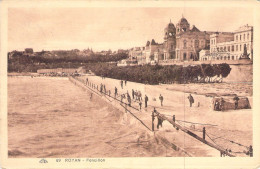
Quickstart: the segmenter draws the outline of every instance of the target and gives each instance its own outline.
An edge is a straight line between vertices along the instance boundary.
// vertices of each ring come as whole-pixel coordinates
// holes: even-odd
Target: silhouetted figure
[[[120,81],[121,85],[122,90],[123,88],[123,80]]]
[[[149,99],[148,98],[146,94],[145,97],[145,108],[147,108],[147,104]]]
[[[117,88],[115,86],[115,99],[117,96]]]
[[[140,99],[139,104],[139,108],[141,112],[142,105],[142,101]]]
[[[121,102],[122,104],[124,97],[125,99],[125,95],[123,94],[121,94]]]
[[[103,91],[103,84],[101,82],[100,89],[101,94]]]
[[[236,96],[232,99],[235,100],[235,111],[238,107],[238,104],[239,98]]]
[[[188,96],[188,98],[190,103],[190,107],[192,107],[193,102],[194,104],[194,99],[191,94]]]
[[[161,103],[161,106],[163,106],[163,97],[160,93],[159,99]]]
[[[106,94],[106,86],[105,85],[103,86],[104,90],[104,94]]]
[[[216,111],[220,111],[220,104],[218,100],[216,100],[214,107],[215,112]]]
[[[127,98],[129,106],[131,106],[131,98],[129,94],[127,92]]]
[[[158,116],[157,117],[158,119],[157,124],[157,128],[158,130],[160,125],[162,128],[162,124],[163,120]]]

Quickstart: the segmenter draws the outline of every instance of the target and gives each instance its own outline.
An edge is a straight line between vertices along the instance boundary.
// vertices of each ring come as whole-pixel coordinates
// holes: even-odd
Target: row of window
[[[238,35],[236,35],[236,41],[243,41],[241,40],[245,41],[247,39],[248,41],[250,37],[249,33],[247,33],[247,37],[246,38],[246,33]]]
[[[235,36],[235,40],[237,41],[241,41],[244,40],[242,41],[250,40],[250,34],[248,33],[246,34],[245,32],[244,34],[240,34]],[[216,40],[214,39],[212,39],[211,42],[211,44],[216,44]]]
[[[216,43],[215,39],[212,39],[211,42],[211,44],[216,44]]]
[[[222,56],[220,57],[213,58],[215,57],[211,58],[214,60],[235,60],[236,59],[237,61],[238,57],[239,56],[234,57],[236,56],[230,56],[232,57],[228,56],[223,56],[225,57]],[[203,61],[209,60],[206,58],[202,58]]]
[[[200,41],[199,40],[195,40],[194,43],[195,48],[199,48],[200,44]],[[188,42],[189,41],[185,40],[183,42],[183,49],[187,48],[187,44]],[[201,47],[203,47],[204,42],[205,41],[201,40]],[[190,47],[193,47],[193,40],[191,40]]]
[[[242,45],[235,45],[236,48],[235,49],[233,44],[232,46],[228,46],[213,48],[212,47],[211,52],[219,51],[224,52],[230,52],[239,51],[243,51]],[[249,50],[250,50],[250,44],[244,44],[244,48],[246,45],[246,49]]]

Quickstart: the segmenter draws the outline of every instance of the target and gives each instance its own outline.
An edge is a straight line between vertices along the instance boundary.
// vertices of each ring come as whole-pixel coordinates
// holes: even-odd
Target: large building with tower
[[[186,18],[182,17],[176,25],[176,26],[171,22],[166,26],[164,30],[164,34],[163,43],[156,43],[155,40],[148,41],[144,47],[136,47],[129,50],[129,58],[132,60],[137,60],[139,64],[155,63],[162,62],[176,62],[187,61],[210,60],[219,60],[224,59],[226,54],[226,59],[234,60],[239,59],[242,53],[245,46],[250,59],[252,59],[253,49],[253,27],[247,25],[240,28],[234,32],[218,32],[202,31],[198,29],[195,25],[191,26],[190,25]]]

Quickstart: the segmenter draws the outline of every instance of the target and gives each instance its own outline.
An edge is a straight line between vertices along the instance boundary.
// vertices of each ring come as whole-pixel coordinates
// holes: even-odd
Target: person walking
[[[121,87],[123,90],[123,81],[122,80],[120,81]]]
[[[148,98],[146,94],[145,97],[145,108],[147,108],[147,104],[149,99]]]
[[[105,83],[103,87],[104,89],[104,94],[106,94],[106,88]]]
[[[192,95],[190,94],[188,97],[190,103],[190,107],[192,107],[193,102],[194,104],[194,99]]]
[[[125,95],[123,94],[121,94],[121,102],[122,104],[124,97],[125,99]]]
[[[125,87],[127,83],[127,80],[125,80]]]
[[[132,90],[132,99],[134,99],[135,95],[135,93],[133,89]]]
[[[103,91],[103,84],[101,82],[100,89],[101,94]]]
[[[163,106],[163,97],[160,93],[159,99],[161,103],[161,106]]]
[[[157,114],[157,128],[158,130],[160,125],[162,128],[163,119],[161,119]]]
[[[142,105],[142,101],[140,99],[139,104],[139,108],[141,112]]]
[[[131,106],[131,98],[129,94],[127,92],[127,95],[128,105]]]
[[[115,99],[117,96],[117,87],[115,87]]]

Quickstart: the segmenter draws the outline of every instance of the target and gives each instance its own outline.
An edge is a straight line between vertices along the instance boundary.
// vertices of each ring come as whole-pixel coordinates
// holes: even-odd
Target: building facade
[[[194,61],[199,60],[199,52],[203,49],[209,49],[209,46],[210,32],[203,31],[203,32],[199,30],[194,24],[190,30],[190,25],[186,19],[185,18],[181,18],[181,19],[177,25],[176,39],[177,43],[176,52],[176,60],[183,61],[190,60]]]
[[[240,59],[244,52],[245,48],[250,59],[254,58],[253,57],[253,27],[246,25],[241,27],[234,32],[219,32],[201,31],[195,26],[190,27],[190,23],[188,22],[186,18],[182,17],[176,25],[170,22],[164,30],[164,39],[163,43],[157,43],[153,40],[147,42],[146,46],[133,48],[129,50],[129,55],[130,59],[136,59],[139,64],[155,63],[173,61],[171,62],[186,61],[211,60],[235,60]]]
[[[200,54],[200,60],[237,60],[241,59],[245,51],[245,49],[249,59],[253,59],[253,27],[248,25],[244,25],[234,32],[223,32],[221,33],[217,32],[211,35],[210,36],[210,47],[209,54],[205,55],[202,51]]]

